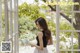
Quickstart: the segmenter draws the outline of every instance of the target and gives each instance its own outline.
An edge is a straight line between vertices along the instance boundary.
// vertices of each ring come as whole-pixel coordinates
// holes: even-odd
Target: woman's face
[[[37,21],[36,26],[39,28],[37,29],[41,29],[41,27]]]

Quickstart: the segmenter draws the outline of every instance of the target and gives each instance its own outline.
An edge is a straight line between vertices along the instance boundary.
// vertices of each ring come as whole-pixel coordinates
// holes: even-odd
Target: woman
[[[37,42],[37,45],[33,44],[29,44],[32,46],[36,47],[35,51],[33,52],[36,53],[48,53],[48,51],[46,47],[48,47],[46,46],[52,44],[52,39],[50,30],[49,30],[45,19],[41,17],[39,18],[35,21],[35,23],[36,25],[40,31],[39,33],[38,31],[38,34],[36,38]]]

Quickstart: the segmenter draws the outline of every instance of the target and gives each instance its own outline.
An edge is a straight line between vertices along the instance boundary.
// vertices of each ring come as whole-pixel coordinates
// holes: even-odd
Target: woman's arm
[[[43,39],[42,41],[43,33],[41,32],[39,32],[38,35],[40,46],[39,46],[32,44],[30,45],[34,46],[39,49],[43,50]]]

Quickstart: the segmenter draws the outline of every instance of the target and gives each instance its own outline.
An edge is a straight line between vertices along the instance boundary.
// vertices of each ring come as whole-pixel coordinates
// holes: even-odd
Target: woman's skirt
[[[34,53],[48,53],[48,52],[47,48],[43,48],[43,50],[42,50],[35,48]]]

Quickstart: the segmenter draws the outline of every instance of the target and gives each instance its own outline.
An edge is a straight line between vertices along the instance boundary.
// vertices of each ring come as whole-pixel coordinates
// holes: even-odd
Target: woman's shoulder
[[[42,32],[38,32],[38,37],[42,37],[43,35],[43,33]]]

